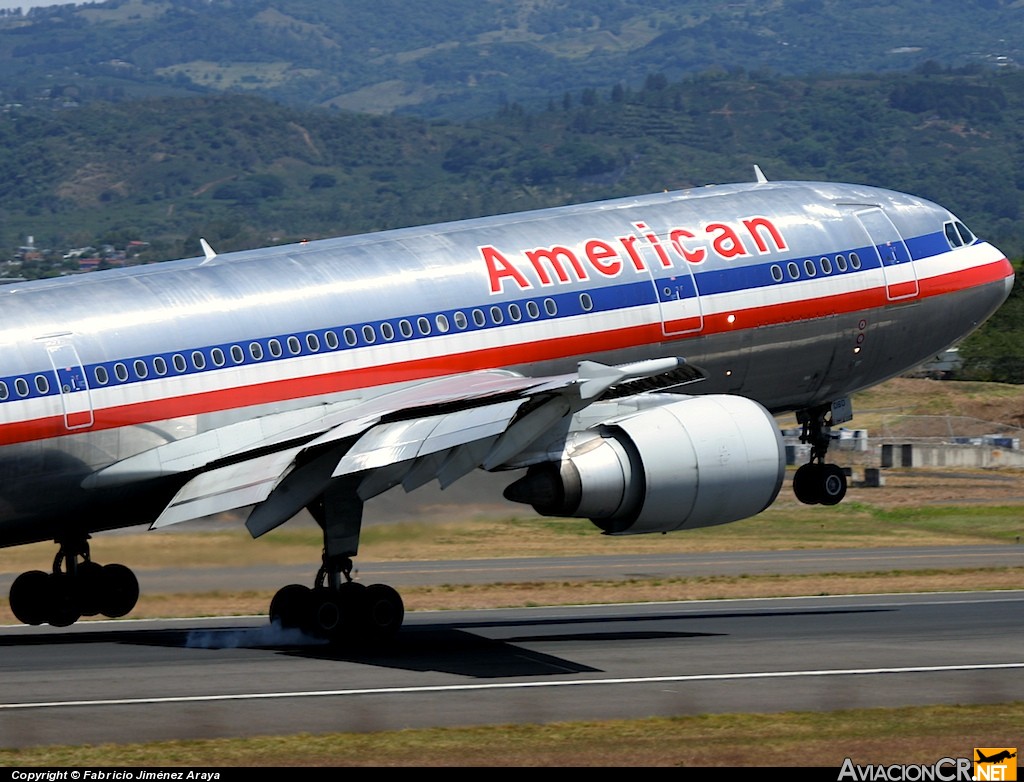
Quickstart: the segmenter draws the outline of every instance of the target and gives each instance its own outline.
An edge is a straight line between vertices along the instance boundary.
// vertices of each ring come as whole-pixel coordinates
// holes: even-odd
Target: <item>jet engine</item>
[[[530,504],[541,515],[588,518],[607,534],[634,534],[670,531],[723,524],[754,516],[773,502],[783,484],[786,457],[779,429],[771,414],[758,403],[737,395],[692,396],[581,432],[566,444],[561,460],[532,465],[525,476],[506,488],[504,495],[509,500]]]

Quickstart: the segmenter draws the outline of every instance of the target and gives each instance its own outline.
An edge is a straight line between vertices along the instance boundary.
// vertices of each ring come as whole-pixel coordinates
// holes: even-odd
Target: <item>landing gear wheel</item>
[[[39,570],[23,572],[12,583],[9,594],[9,604],[12,612],[19,621],[28,625],[40,625],[46,623],[49,617],[49,574]]]
[[[822,465],[819,489],[819,497],[821,504],[828,506],[836,505],[844,499],[847,489],[847,479],[843,469],[833,464]]]
[[[97,563],[87,561],[79,564],[74,577],[77,581],[77,597],[79,609],[83,616],[94,616],[100,613],[103,602],[103,590],[104,584],[103,567]]]
[[[404,619],[404,604],[400,595],[394,588],[384,584],[373,584],[366,588],[363,611],[363,624],[367,639],[377,643],[390,640],[398,633]]]
[[[278,590],[271,602],[269,611],[270,621],[274,623],[278,623],[284,628],[299,628],[305,625],[312,608],[312,590],[304,585],[296,584],[290,584]]]
[[[67,627],[81,619],[81,612],[78,606],[74,577],[64,573],[51,573],[48,577],[49,616],[48,623],[55,627]]]
[[[126,615],[135,607],[139,594],[139,587],[137,579],[132,570],[123,565],[112,563],[102,567],[101,578],[101,591],[102,603],[99,612],[110,618],[118,618]]]
[[[822,484],[822,476],[824,465],[817,463],[809,463],[798,468],[793,480],[793,490],[796,497],[801,503],[811,505],[818,504],[822,501],[820,488]]]

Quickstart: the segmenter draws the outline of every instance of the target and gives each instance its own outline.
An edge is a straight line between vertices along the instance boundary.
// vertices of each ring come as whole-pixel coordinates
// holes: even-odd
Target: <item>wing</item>
[[[399,484],[408,492],[435,479],[444,487],[476,468],[497,469],[513,463],[555,431],[564,430],[574,414],[596,402],[655,390],[668,391],[704,379],[702,371],[675,357],[615,366],[581,361],[575,373],[535,378],[500,370],[476,372],[419,383],[365,400],[322,404],[241,421],[166,444],[108,466],[85,479],[85,488],[100,488],[178,475],[183,485],[152,525],[162,527],[230,510],[254,506],[246,525],[255,537],[273,529],[322,497],[331,483],[345,478],[363,502]]]

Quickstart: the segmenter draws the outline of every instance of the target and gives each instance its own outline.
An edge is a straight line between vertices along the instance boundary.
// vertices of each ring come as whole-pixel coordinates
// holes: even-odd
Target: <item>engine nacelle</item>
[[[541,515],[588,518],[607,534],[633,534],[672,531],[727,523],[755,516],[771,504],[779,493],[785,474],[785,452],[779,429],[771,414],[761,405],[743,397],[727,395],[693,396],[602,426],[587,439],[567,445],[561,461],[532,465],[525,476],[505,489],[506,499],[531,504]]]

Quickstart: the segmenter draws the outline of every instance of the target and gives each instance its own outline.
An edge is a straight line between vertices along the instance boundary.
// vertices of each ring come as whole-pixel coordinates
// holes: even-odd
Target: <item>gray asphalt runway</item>
[[[81,624],[68,629],[0,627],[0,747],[346,731],[728,712],[763,712],[947,703],[987,703],[1024,699],[1024,591],[1011,592],[778,599],[410,614],[394,648],[377,654],[339,651],[294,634],[287,636],[260,619],[153,621]]]

